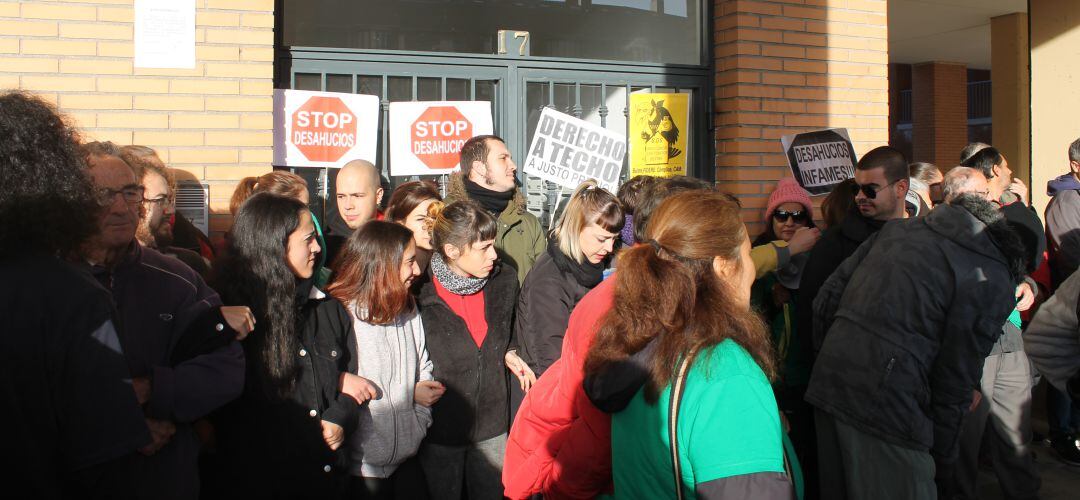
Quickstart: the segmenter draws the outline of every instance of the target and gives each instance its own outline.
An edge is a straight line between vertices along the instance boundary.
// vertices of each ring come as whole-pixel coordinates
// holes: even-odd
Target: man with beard
[[[461,173],[451,174],[446,200],[448,204],[458,200],[473,199],[498,220],[499,228],[495,243],[500,259],[516,269],[519,283],[523,283],[526,275],[547,246],[547,241],[538,219],[526,210],[525,198],[516,185],[516,175],[517,167],[504,141],[496,135],[483,135],[470,138],[462,147],[460,153]]]
[[[190,424],[238,396],[244,385],[244,355],[238,341],[254,327],[254,319],[246,306],[227,307],[194,271],[178,261],[137,243],[135,237],[145,191],[130,166],[122,160],[120,149],[110,142],[93,142],[82,147],[91,180],[97,190],[103,207],[96,235],[83,245],[78,255],[93,275],[112,295],[122,326],[119,339],[131,373],[132,383],[155,441],[155,447],[135,464],[138,495],[147,498],[198,498],[197,462],[199,443]]]
[[[888,146],[881,146],[870,151],[861,158],[856,167],[852,194],[856,204],[839,225],[828,228],[814,247],[803,272],[796,304],[796,331],[803,332],[795,341],[801,343],[800,349],[810,355],[812,367],[816,353],[821,348],[820,339],[813,338],[813,304],[819,290],[832,273],[868,239],[891,220],[905,218],[905,202],[909,187],[908,162],[900,151]],[[842,484],[843,477],[834,460],[836,454],[835,441],[829,435],[822,435],[822,425],[815,423],[818,428],[821,498],[842,498],[832,488]],[[819,409],[815,409],[815,420],[827,418]]]
[[[126,146],[121,148],[122,158],[136,173],[145,191],[143,205],[144,214],[137,228],[136,237],[141,244],[169,256],[176,258],[196,271],[202,278],[206,279],[210,270],[209,262],[195,251],[174,246],[173,224],[176,216],[175,203],[175,191],[176,185],[174,175],[154,156],[150,156],[135,154],[133,148],[143,148],[139,146]]]

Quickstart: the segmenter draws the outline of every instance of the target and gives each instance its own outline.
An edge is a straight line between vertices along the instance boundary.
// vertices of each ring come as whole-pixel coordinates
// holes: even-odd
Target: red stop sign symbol
[[[411,151],[430,169],[451,169],[458,165],[461,146],[472,137],[473,125],[455,106],[436,106],[426,109],[411,125]]]
[[[311,98],[297,109],[292,115],[291,134],[290,141],[308,160],[315,162],[336,162],[356,145],[357,125],[357,118],[340,98],[316,96]]]

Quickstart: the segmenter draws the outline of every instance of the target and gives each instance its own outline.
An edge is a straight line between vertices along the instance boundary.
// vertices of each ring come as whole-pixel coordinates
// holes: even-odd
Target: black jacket
[[[981,375],[984,360],[1015,305],[1014,289],[1022,277],[1025,253],[1018,236],[1006,224],[996,207],[987,202],[972,202],[963,206],[941,205],[924,218],[892,221],[864,244],[832,274],[820,290],[814,304],[814,342],[821,347],[805,399],[835,417],[879,438],[913,449],[930,450],[936,458],[949,462],[956,452],[961,424]]]
[[[151,439],[130,383],[131,376],[122,352],[109,295],[84,268],[51,257],[43,256],[0,259],[0,317],[2,321],[0,379],[0,423],[4,430],[4,459],[0,464],[0,478],[24,492],[13,496],[32,498],[122,498],[134,495],[134,479],[129,458]]]
[[[518,301],[513,333],[520,344],[522,356],[538,377],[560,357],[563,340],[571,312],[580,300],[598,283],[584,283],[569,270],[561,270],[555,259],[562,258],[564,266],[583,266],[560,253],[557,244],[549,244],[547,251],[540,256],[526,277]]]
[[[433,377],[445,385],[446,391],[432,410],[433,423],[427,433],[427,440],[432,443],[450,446],[465,445],[492,438],[508,431],[509,423],[509,395],[508,374],[504,359],[506,352],[516,348],[512,334],[512,324],[518,289],[516,269],[504,263],[483,289],[488,332],[480,349],[476,347],[464,321],[452,311],[447,303],[438,296],[433,280],[428,280],[421,288],[419,302],[429,355],[433,363]]]
[[[796,297],[796,305],[795,309],[796,325],[795,331],[808,333],[812,332],[813,320],[813,304],[820,288],[845,259],[854,253],[859,246],[883,226],[885,222],[868,219],[862,216],[855,206],[838,225],[827,229],[813,248],[800,280],[799,292]],[[813,359],[817,346],[810,343],[811,335],[799,335],[800,348]]]
[[[247,376],[242,396],[222,409],[215,420],[220,459],[229,466],[220,482],[229,485],[224,492],[251,498],[274,497],[312,497],[337,494],[345,467],[344,447],[332,452],[323,440],[320,421],[325,420],[341,425],[348,434],[356,424],[358,405],[354,399],[339,392],[339,377],[342,372],[356,373],[355,339],[350,315],[339,302],[314,289],[311,298],[300,306],[300,341],[296,355],[298,370],[293,391],[285,398],[271,397],[263,384],[263,365],[259,351],[264,333],[259,327],[267,322],[260,319],[255,329],[243,343],[247,357]]]

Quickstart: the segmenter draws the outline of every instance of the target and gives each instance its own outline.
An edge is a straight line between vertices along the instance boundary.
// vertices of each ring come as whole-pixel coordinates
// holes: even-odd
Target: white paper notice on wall
[[[134,45],[134,66],[138,68],[162,68],[191,69],[195,67],[195,21],[196,7],[195,0],[135,0]]]

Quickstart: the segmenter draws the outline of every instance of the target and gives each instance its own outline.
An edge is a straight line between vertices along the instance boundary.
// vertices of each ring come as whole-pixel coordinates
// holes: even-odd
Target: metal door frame
[[[395,51],[309,47],[286,47],[277,50],[275,88],[294,88],[296,73],[321,74],[324,90],[327,74],[353,74],[353,91],[356,92],[356,75],[376,75],[412,77],[415,97],[418,78],[443,76],[442,88],[445,95],[447,78],[501,81],[496,87],[496,98],[500,105],[494,106],[494,127],[506,140],[511,151],[521,158],[528,147],[525,126],[525,90],[528,82],[547,82],[557,84],[589,85],[687,89],[696,89],[691,116],[695,156],[689,174],[712,182],[715,176],[710,106],[713,99],[709,67],[599,60],[564,59],[527,56]],[[389,101],[385,77],[383,81],[382,118],[384,124],[388,114]],[[387,154],[384,148],[381,157],[384,167]],[[385,144],[386,128],[379,144]],[[431,73],[437,67],[437,75]]]

